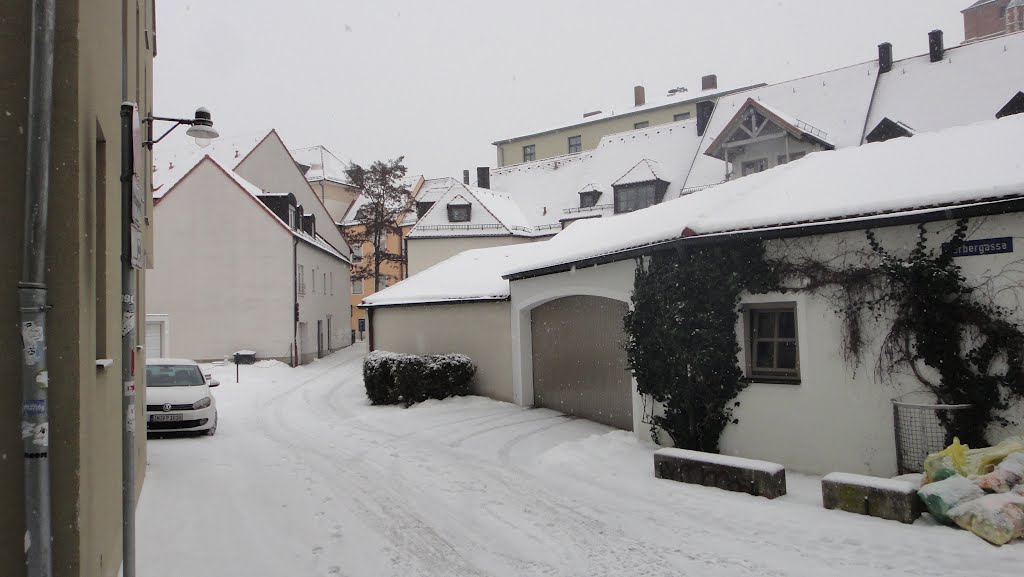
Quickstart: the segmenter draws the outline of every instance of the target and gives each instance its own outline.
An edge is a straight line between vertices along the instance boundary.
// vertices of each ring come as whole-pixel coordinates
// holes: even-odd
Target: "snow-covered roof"
[[[326,180],[346,184],[350,183],[346,172],[349,162],[340,158],[332,153],[325,147],[321,145],[290,150],[291,155],[298,163],[309,167],[305,174],[306,179],[311,182]]]
[[[721,89],[716,89],[680,92],[666,97],[664,101],[649,102],[639,106],[633,106],[623,109],[606,108],[602,107],[602,111],[595,114],[591,114],[576,121],[557,125],[552,128],[548,128],[518,136],[500,140],[491,144],[496,145],[519,140],[547,133],[560,131],[575,127],[615,118],[626,116],[672,106],[716,98],[726,94],[751,88],[750,86]]]
[[[623,176],[612,184],[612,186],[623,186],[633,184],[649,182],[657,180],[663,180],[659,174],[659,166],[657,162],[646,159],[640,161]]]
[[[271,129],[227,137],[221,137],[211,141],[208,147],[198,147],[191,138],[183,138],[184,134],[173,134],[154,148],[153,185],[153,198],[159,198],[171,188],[203,158],[209,156],[225,167],[235,167],[261,142],[267,137]]]
[[[507,195],[518,204],[532,227],[560,227],[559,221],[583,214],[611,216],[613,186],[657,179],[670,183],[666,199],[678,196],[701,142],[696,130],[696,120],[690,119],[604,136],[594,150],[491,170],[491,188]],[[596,207],[580,208],[579,192],[596,190],[602,193]]]
[[[998,0],[978,0],[971,5],[962,11],[966,11],[977,7],[997,1]]]
[[[509,282],[502,277],[505,271],[531,261],[544,250],[543,243],[527,243],[515,245],[465,251],[414,275],[394,285],[363,299],[363,306],[390,306],[406,304],[502,300],[509,298]]]
[[[1024,158],[1018,152],[1024,148],[1024,114],[961,127],[837,151],[816,152],[790,164],[739,179],[656,206],[613,218],[578,222],[548,242],[542,257],[510,273],[529,271],[611,254],[685,237],[840,220],[862,219],[868,221],[874,216],[916,211],[932,207],[967,204],[1005,196],[1024,196]]]
[[[949,48],[945,50],[943,62],[932,63],[927,54],[894,62],[892,70],[879,77],[878,91],[866,124],[868,132],[885,117],[912,127],[917,133],[934,131],[951,126],[963,125],[990,119],[1019,91],[1024,90],[1024,33],[1014,33],[982,41]]]
[[[686,188],[702,187],[722,181],[725,174],[725,162],[705,154],[716,139],[751,99],[791,122],[813,123],[815,128],[827,134],[827,142],[838,148],[860,145],[866,117],[870,106],[878,70],[877,61],[850,66],[722,97],[718,102],[703,138],[703,144],[685,184]]]
[[[533,228],[516,201],[508,196],[492,190],[466,185],[451,178],[451,184],[443,195],[437,196],[435,191],[430,191],[434,204],[417,222],[408,234],[409,238],[467,236],[471,237],[488,236],[533,236],[553,233]],[[469,222],[449,223],[446,207],[450,205],[468,205],[472,206]],[[416,201],[424,201],[419,196]]]
[[[842,150],[816,152],[800,160],[651,207],[608,219],[582,219],[546,242],[465,251],[364,300],[366,305],[377,306],[434,302],[501,299],[508,296],[508,285],[503,277],[628,251],[692,236],[710,236],[740,231],[804,226],[829,222],[862,222],[867,229],[877,217],[916,213],[940,207],[971,205],[999,198],[1024,198],[1024,159],[1018,153],[1024,146],[1024,114],[1001,119]]]

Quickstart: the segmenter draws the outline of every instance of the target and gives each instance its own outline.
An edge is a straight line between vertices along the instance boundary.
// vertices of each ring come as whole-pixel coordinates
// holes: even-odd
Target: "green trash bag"
[[[948,515],[949,511],[960,505],[977,499],[985,495],[984,491],[969,479],[959,475],[954,475],[943,480],[927,484],[917,492],[931,515],[939,522],[947,524],[953,524],[952,520]]]

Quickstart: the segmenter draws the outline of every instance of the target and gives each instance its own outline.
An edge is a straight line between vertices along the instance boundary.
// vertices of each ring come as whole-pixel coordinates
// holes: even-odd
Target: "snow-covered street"
[[[220,419],[217,436],[150,439],[147,475],[138,511],[138,574],[153,577],[199,576],[430,576],[497,575],[659,576],[1020,575],[1024,544],[1016,543],[997,549],[968,533],[935,525],[926,517],[912,526],[821,509],[816,478],[790,474],[789,495],[775,501],[653,478],[652,452],[657,449],[630,434],[542,409],[529,409],[476,397],[424,403],[409,409],[368,406],[361,380],[361,361],[366,348],[358,345],[301,368],[241,366],[241,384],[235,384],[234,365],[213,368]]]

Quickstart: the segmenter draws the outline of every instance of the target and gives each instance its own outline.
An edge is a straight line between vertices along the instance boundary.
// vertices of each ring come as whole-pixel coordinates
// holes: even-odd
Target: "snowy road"
[[[428,403],[408,409],[368,406],[361,384],[362,347],[353,347],[302,368],[242,366],[242,384],[234,383],[234,367],[214,367],[221,424],[215,437],[150,439],[147,476],[138,512],[138,573],[147,577],[424,576],[709,576],[1020,575],[1024,544],[1016,543],[997,549],[965,532],[932,525],[924,519],[911,526],[821,509],[814,477],[790,476],[790,495],[775,501],[653,479],[652,445],[636,441],[632,435],[542,409],[528,409],[475,397]]]

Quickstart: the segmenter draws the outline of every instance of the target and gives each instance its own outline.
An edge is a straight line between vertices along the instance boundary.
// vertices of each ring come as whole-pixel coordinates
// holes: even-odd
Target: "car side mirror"
[[[220,385],[219,381],[212,378],[212,374],[204,374],[204,377],[208,384],[208,386],[212,388]]]

